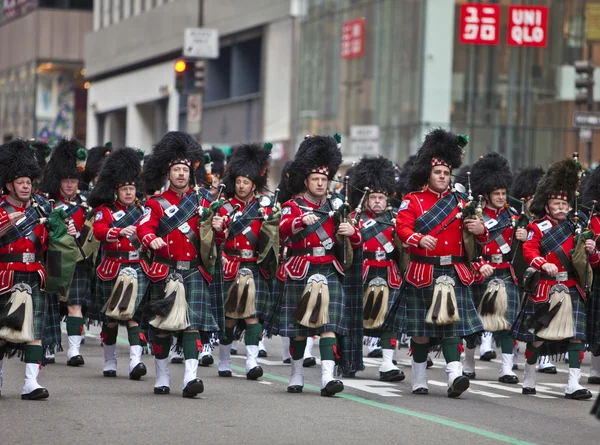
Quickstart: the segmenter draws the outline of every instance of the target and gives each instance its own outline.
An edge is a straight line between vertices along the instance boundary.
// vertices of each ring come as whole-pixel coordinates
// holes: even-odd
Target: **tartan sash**
[[[559,248],[574,232],[570,221],[567,219],[552,228],[542,236],[540,243],[540,255],[545,256]]]
[[[327,201],[317,210],[327,213],[322,213],[316,214],[319,218],[317,222],[305,228],[298,233],[288,238],[288,243],[298,243],[317,231],[330,217],[328,213],[334,209],[331,204],[330,199],[325,200]],[[299,205],[307,206],[307,203],[301,198],[297,198],[296,201]]]
[[[175,230],[192,218],[197,211],[197,198],[194,193],[189,193],[184,197],[182,198],[175,213],[169,216],[165,213],[161,218],[156,233],[157,237],[163,237]],[[166,199],[161,196],[151,198],[157,200],[160,204],[165,212],[171,205]]]
[[[29,235],[36,226],[40,224],[39,215],[35,209],[31,206],[24,211],[25,219],[17,226],[13,226],[5,235],[0,238],[0,247],[5,247]],[[12,213],[16,210],[10,204],[4,201],[1,205],[8,213]]]
[[[199,188],[198,192],[201,197],[209,202],[213,202],[214,201],[214,197],[212,195],[206,188],[202,187],[200,188]]]
[[[119,229],[134,225],[140,220],[143,215],[143,208],[136,205],[132,205],[126,210],[124,215],[118,220],[115,219],[108,225],[112,228],[119,228]],[[110,207],[113,212],[113,217],[114,219],[114,214],[120,210],[114,205]]]
[[[233,239],[239,235],[253,222],[250,218],[254,218],[258,216],[258,202],[259,201],[255,200],[247,205],[244,209],[241,215],[239,215],[236,219],[235,216],[232,222],[229,226],[229,231],[228,238],[229,240]]]
[[[390,212],[385,212],[385,214],[377,218],[373,219],[370,218],[363,213],[361,216],[361,218],[363,225],[360,230],[362,237],[364,243],[384,232],[390,226],[386,224],[379,224],[382,223],[391,223],[391,217]],[[365,228],[365,224],[369,221],[376,221],[366,227]]]
[[[415,220],[415,232],[425,235],[429,234],[434,229],[442,223],[453,211],[456,208],[458,201],[452,192],[441,199],[437,201],[431,209]]]
[[[501,238],[503,233],[511,224],[511,217],[509,211],[505,210],[506,211],[501,212],[497,218],[496,217],[497,224],[491,228],[488,228],[489,236],[489,240],[496,241],[500,236]],[[484,223],[492,219],[485,212],[483,213]]]

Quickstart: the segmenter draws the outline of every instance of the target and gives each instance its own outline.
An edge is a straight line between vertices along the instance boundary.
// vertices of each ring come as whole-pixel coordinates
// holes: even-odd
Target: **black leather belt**
[[[14,262],[25,263],[27,264],[41,261],[41,255],[36,252],[27,253],[11,254],[0,254],[0,262]]]
[[[509,262],[511,259],[511,254],[498,254],[490,255],[484,254],[486,255],[482,255],[482,258],[486,260],[489,263],[497,264],[501,264],[504,262]]]
[[[392,260],[393,258],[393,253],[388,253],[382,250],[378,251],[373,251],[363,252],[363,259],[381,261],[388,260]]]
[[[228,256],[235,257],[243,259],[257,259],[258,257],[258,253],[252,249],[224,249],[224,253]]]
[[[111,251],[105,251],[104,253],[104,257],[108,258],[117,259],[132,260],[132,261],[141,259],[138,251],[121,252]]]
[[[451,255],[441,256],[435,256],[429,257],[411,253],[409,257],[411,261],[420,262],[418,263],[430,264],[439,266],[443,266],[450,265],[454,263],[466,263],[464,257]]]
[[[540,273],[540,279],[545,280],[560,282],[566,281],[570,279],[574,279],[576,278],[574,274],[566,272],[558,272],[556,276],[553,277],[544,273]]]
[[[155,255],[153,259],[154,261],[167,266],[174,269],[179,270],[190,270],[196,268],[201,264],[199,259],[189,260],[191,261],[179,260],[175,260],[167,258],[157,255]]]
[[[287,251],[287,257],[308,255],[309,256],[313,256],[317,257],[324,256],[331,254],[331,250],[327,250],[321,246],[320,247],[308,248],[289,248]]]

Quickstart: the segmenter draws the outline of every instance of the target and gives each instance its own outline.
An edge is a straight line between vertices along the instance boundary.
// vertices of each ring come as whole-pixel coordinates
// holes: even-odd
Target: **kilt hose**
[[[245,263],[240,263],[240,269],[245,268],[249,269],[252,273],[254,280],[256,292],[255,301],[256,312],[247,318],[258,318],[261,324],[267,317],[269,310],[269,305],[272,303],[271,298],[271,284],[269,280],[265,279],[255,262],[247,262]],[[230,287],[236,282],[237,278],[233,280],[224,280],[224,300],[226,300]]]
[[[274,314],[274,320],[279,319],[278,324],[279,335],[291,338],[298,337],[305,337],[319,335],[324,332],[333,332],[339,335],[347,335],[348,331],[343,319],[345,311],[345,298],[340,277],[338,272],[332,264],[311,264],[305,278],[298,280],[294,280],[288,277],[285,283],[281,296],[281,303],[279,307],[274,309],[280,313]],[[306,285],[310,276],[316,274],[323,274],[327,279],[330,299],[329,306],[329,323],[319,328],[310,328],[300,325],[293,316],[301,300]]]
[[[91,289],[92,269],[89,262],[83,261],[79,261],[76,265],[71,285],[68,296],[67,306],[76,305],[82,305],[84,312],[91,306]]]
[[[40,340],[43,338],[44,334],[48,309],[48,303],[47,294],[40,290],[40,275],[36,272],[21,272],[15,271],[14,273],[13,286],[21,282],[30,286],[32,290],[33,314],[34,340]],[[0,307],[4,306],[9,302],[11,295],[11,290],[1,295],[0,296]]]
[[[587,302],[586,310],[588,315],[587,322],[587,341],[590,350],[595,356],[600,355],[600,274],[597,269],[594,274],[592,293]]]
[[[48,306],[45,323],[44,332],[42,339],[42,343],[44,348],[45,353],[54,354],[62,351],[62,342],[61,321],[59,295],[56,293],[47,293],[42,291],[42,293],[46,298]]]
[[[100,316],[100,321],[104,323],[120,322],[122,324],[126,324],[126,321],[115,320],[105,315],[101,310],[110,298],[114,287],[114,285],[118,278],[118,274],[113,280],[101,280],[97,275],[95,278],[96,282],[95,284],[96,294],[100,297],[95,299],[101,303],[96,306],[96,310]],[[148,286],[148,279],[139,263],[122,263],[119,267],[119,271],[124,267],[132,267],[137,273],[137,286],[138,284],[135,306],[135,312],[131,320],[139,324],[141,322],[143,305],[141,304]]]

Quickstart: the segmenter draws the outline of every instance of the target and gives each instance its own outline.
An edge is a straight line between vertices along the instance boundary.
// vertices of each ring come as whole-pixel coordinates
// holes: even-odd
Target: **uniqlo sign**
[[[461,44],[499,45],[500,23],[500,5],[468,3],[461,5],[459,40]]]
[[[543,47],[547,46],[548,16],[548,8],[544,6],[509,6],[507,44],[514,46]]]
[[[360,18],[355,20],[344,22],[342,28],[341,57],[343,59],[349,59],[359,57],[364,54],[364,46],[365,24],[364,18]]]

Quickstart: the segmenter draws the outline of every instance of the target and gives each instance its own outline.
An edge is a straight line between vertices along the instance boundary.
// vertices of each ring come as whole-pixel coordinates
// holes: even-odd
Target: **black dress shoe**
[[[290,393],[302,393],[303,391],[303,386],[299,385],[293,385],[287,387],[287,392]]]
[[[522,390],[522,394],[527,395],[534,395],[536,394],[536,390],[535,388],[523,387]]]
[[[491,361],[492,359],[496,359],[497,357],[496,351],[491,350],[493,351],[488,351],[484,353],[484,354],[480,356],[480,360],[485,361]]]
[[[285,364],[291,364],[291,358],[286,358],[288,359],[284,359],[283,362]]]
[[[576,391],[570,394],[565,393],[565,398],[569,399],[578,400],[586,400],[592,398],[592,393],[587,389],[583,388],[581,389]]]
[[[222,377],[232,377],[232,372],[229,370],[225,370],[223,371],[219,370],[218,373],[219,376]]]
[[[269,357],[268,356],[267,351],[265,350],[259,350],[258,355],[258,357],[263,358]]]
[[[381,381],[388,382],[397,382],[402,381],[406,378],[405,377],[404,373],[400,370],[391,370],[386,372],[382,372],[378,373],[380,374],[379,380]]]
[[[159,387],[154,387],[154,394],[161,395],[165,395],[170,393],[170,388],[167,386],[163,386]]]
[[[548,374],[557,374],[557,370],[555,366],[549,366],[551,367],[542,368],[538,368],[538,372]]]
[[[197,378],[190,381],[183,390],[182,397],[188,398],[192,398],[204,391],[204,386],[202,380]]]
[[[393,359],[392,362],[396,367],[398,364],[396,359]]]
[[[418,388],[412,391],[413,394],[420,395],[427,395],[428,393],[428,388],[420,387],[422,388]]]
[[[42,387],[41,387],[27,394],[22,394],[21,397],[22,400],[38,400],[45,399],[49,397],[49,393],[47,389]]]
[[[596,376],[589,376],[587,382],[589,384],[600,384],[600,377]]]
[[[84,360],[82,356],[81,355],[78,355],[74,356],[68,360],[67,365],[72,367],[76,367],[84,365]]]
[[[316,365],[316,358],[314,357],[308,357],[303,360],[303,367],[311,367]]]
[[[50,357],[52,358],[46,358],[45,361],[46,364],[55,364],[56,360],[55,362],[55,357]]]
[[[431,368],[434,364],[432,359],[429,356],[427,359],[427,364],[426,369],[427,369]]]
[[[103,376],[106,377],[116,377],[117,375],[117,374],[116,370],[105,370],[107,371],[103,371]]]
[[[248,380],[256,380],[259,378],[263,376],[263,371],[261,367],[260,366],[256,366],[250,370],[246,373],[246,376]]]
[[[230,351],[230,355],[237,355],[237,349],[233,348]]]
[[[342,377],[345,378],[356,378],[356,371],[349,371],[351,372],[346,372],[342,374]]]
[[[454,398],[458,397],[465,391],[469,388],[470,382],[468,378],[464,376],[460,376],[455,379],[450,387],[447,391],[448,398]]]
[[[329,382],[328,382],[326,386],[326,387],[321,389],[321,396],[327,397],[331,397],[338,393],[342,392],[344,390],[344,386],[342,381],[338,380],[333,380]]]
[[[176,356],[178,357],[172,357],[170,361],[171,363],[178,364],[183,363],[184,360],[183,357]]]
[[[368,357],[371,358],[382,358],[383,354],[382,355],[382,350],[383,349],[379,348],[368,353]]]
[[[512,370],[514,371],[519,369],[518,364],[516,364],[516,363],[512,365]]]
[[[138,380],[143,376],[147,375],[147,370],[144,364],[145,363],[139,362],[133,369],[129,374],[130,379],[133,380]]]
[[[199,365],[205,367],[207,367],[213,364],[214,362],[214,357],[213,359],[212,355],[204,355],[199,361]]]
[[[513,384],[517,384],[519,381],[518,377],[515,375],[503,375],[498,378],[499,383]]]
[[[474,380],[476,377],[476,373],[474,372],[467,372],[463,371],[462,375],[466,377],[470,380]]]

